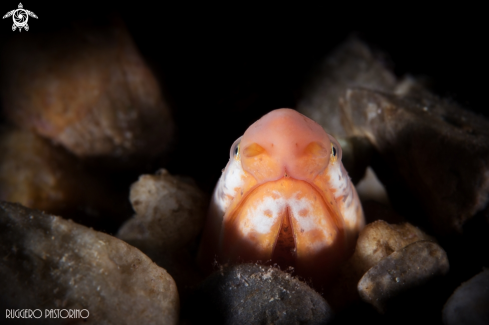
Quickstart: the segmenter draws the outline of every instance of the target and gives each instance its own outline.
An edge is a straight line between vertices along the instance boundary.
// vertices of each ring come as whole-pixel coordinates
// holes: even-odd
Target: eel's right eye
[[[235,141],[231,147],[230,154],[230,158],[235,158],[233,159],[239,160],[240,158],[240,145],[241,137]]]

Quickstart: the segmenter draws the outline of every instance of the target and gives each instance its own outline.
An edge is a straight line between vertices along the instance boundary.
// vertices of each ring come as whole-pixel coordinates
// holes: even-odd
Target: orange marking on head
[[[331,148],[331,142],[327,134],[320,125],[292,109],[279,109],[269,113],[250,126],[243,136],[240,144],[241,150],[241,160],[243,169],[252,175],[260,183],[279,179],[285,175],[296,179],[312,181],[328,164]]]

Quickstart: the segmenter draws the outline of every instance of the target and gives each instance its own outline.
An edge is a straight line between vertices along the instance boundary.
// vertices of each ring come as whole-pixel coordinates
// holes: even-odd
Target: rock
[[[90,315],[86,320],[86,324],[177,324],[179,312],[179,300],[175,283],[170,275],[138,250],[120,240],[69,221],[15,204],[3,202],[0,207],[0,284],[2,290],[0,296],[0,308],[5,309],[54,309],[87,309]],[[59,324],[59,319],[48,319],[47,322]]]
[[[78,222],[101,229],[108,230],[117,229],[124,219],[130,216],[129,204],[119,204],[125,197],[113,190],[107,182],[89,173],[72,154],[66,151],[63,147],[54,145],[49,141],[29,131],[10,128],[4,128],[0,133],[0,195],[0,200],[22,203],[25,206],[61,215],[66,215]]]
[[[351,89],[346,94],[343,101],[343,111],[346,130],[350,136],[367,136],[380,154],[383,165],[372,166],[386,188],[392,203],[398,211],[403,211],[413,219],[425,224],[422,211],[428,215],[431,227],[440,235],[460,234],[465,223],[476,215],[489,216],[489,128],[489,121],[462,109],[456,104],[439,99],[432,95],[421,97],[402,97],[361,89]]]
[[[202,229],[208,202],[208,198],[195,184],[192,180],[170,175],[167,170],[162,169],[155,175],[141,175],[138,181],[131,186],[130,201],[136,213],[135,217],[124,224],[119,231],[118,237],[142,249],[173,250],[187,246],[193,242]]]
[[[429,97],[433,99],[436,98],[429,90],[432,84],[429,78],[425,77],[415,77],[408,75],[399,80],[392,94],[402,97]]]
[[[390,305],[395,304],[395,299],[399,295],[413,288],[420,288],[430,281],[439,276],[445,275],[449,269],[449,265],[447,256],[445,252],[438,244],[428,241],[418,241],[407,246],[400,250],[394,252],[371,268],[367,272],[361,279],[358,284],[358,291],[361,298],[365,301],[371,304],[381,313],[386,312]],[[427,285],[422,292],[413,296],[424,301],[429,290]],[[411,302],[416,302],[410,299]]]
[[[395,77],[385,66],[381,58],[383,54],[376,54],[368,48],[366,44],[352,37],[341,45],[329,56],[324,60],[312,79],[307,85],[303,97],[298,104],[298,111],[319,123],[327,132],[337,136],[342,136],[346,135],[341,123],[339,100],[344,94],[348,88],[357,87],[388,92],[394,91],[397,85],[397,81]]]
[[[160,153],[168,147],[174,127],[170,111],[161,94],[158,82],[140,55],[127,30],[119,20],[115,20],[106,25],[77,25],[73,28],[53,33],[26,35],[7,44],[2,52],[1,69],[1,94],[6,118],[22,128],[31,130],[62,145],[79,157],[96,158],[109,161],[112,169],[128,161],[137,162]]]
[[[330,290],[326,292],[326,298],[337,311],[359,299],[357,288],[358,283],[368,270],[374,267],[385,258],[411,244],[420,241],[431,240],[431,238],[420,230],[409,223],[397,224],[389,224],[383,220],[379,220],[368,224],[360,233],[354,253],[341,269],[338,278],[334,283]]]
[[[130,200],[136,214],[133,218],[129,220],[120,228],[117,237],[140,249],[158,264],[166,269],[175,279],[180,290],[189,285],[196,285],[201,279],[189,250],[193,249],[196,244],[197,237],[202,230],[205,218],[209,198],[196,186],[192,180],[170,175],[167,170],[162,169],[155,175],[141,175],[138,181],[131,186]]]
[[[446,325],[459,324],[475,325],[482,324],[489,324],[489,269],[486,269],[458,287],[446,303],[442,312],[443,323]]]
[[[365,272],[386,257],[393,253],[402,249],[408,245],[418,241],[431,240],[433,239],[418,228],[409,223],[404,223],[399,225],[393,224],[389,224],[384,221],[380,220],[372,223],[368,224],[360,234],[357,243],[354,255],[358,260],[360,269]]]
[[[333,313],[326,301],[316,292],[304,283],[296,279],[289,274],[275,268],[253,264],[243,264],[223,268],[206,279],[196,294],[192,308],[193,317],[201,323],[224,324],[329,324],[333,317]]]

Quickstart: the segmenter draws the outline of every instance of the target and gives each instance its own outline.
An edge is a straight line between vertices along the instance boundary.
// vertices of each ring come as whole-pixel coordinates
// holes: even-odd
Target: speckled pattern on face
[[[356,192],[341,162],[341,148],[336,140],[325,132],[317,123],[291,109],[279,109],[269,113],[249,127],[245,134],[234,143],[231,149],[229,161],[215,189],[199,253],[199,262],[204,270],[209,268],[215,258],[220,262],[271,261],[283,267],[294,266],[299,275],[310,277],[317,283],[327,283],[329,274],[333,274],[352,251],[359,231],[364,227],[363,212]]]

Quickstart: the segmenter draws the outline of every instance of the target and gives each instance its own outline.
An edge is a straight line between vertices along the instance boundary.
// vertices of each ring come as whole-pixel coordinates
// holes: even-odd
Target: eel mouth
[[[296,247],[294,230],[291,223],[290,214],[290,208],[287,206],[285,214],[282,218],[280,229],[276,239],[272,253],[271,260],[272,263],[281,266],[281,268],[294,267],[296,266],[297,249]]]
[[[344,233],[341,219],[335,208],[333,200],[327,198],[327,193],[321,193],[317,188],[306,181],[298,180],[289,177],[285,177],[278,180],[265,183],[253,189],[245,196],[240,204],[224,219],[221,242],[222,255],[226,260],[246,262],[269,261],[279,264],[283,269],[291,266],[297,268],[316,265],[320,256],[322,263],[333,262],[334,251],[344,244]]]

